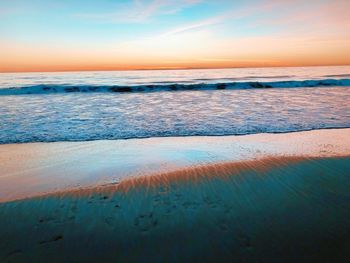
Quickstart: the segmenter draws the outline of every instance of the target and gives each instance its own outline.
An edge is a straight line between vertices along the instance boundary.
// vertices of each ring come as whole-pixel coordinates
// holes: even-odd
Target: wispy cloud
[[[144,23],[152,18],[157,16],[171,14],[175,14],[184,9],[188,7],[192,6],[201,2],[203,0],[157,0],[147,1],[135,0],[131,2],[126,4],[120,4],[117,11],[113,11],[104,13],[91,13],[77,14],[74,16],[81,18],[87,19],[98,22],[107,23]]]
[[[283,1],[271,0],[266,0],[254,5],[244,5],[240,8],[232,8],[219,15],[214,16],[195,22],[188,24],[180,25],[161,34],[160,37],[167,37],[172,35],[179,34],[189,31],[201,30],[204,28],[235,21],[243,18],[245,19],[250,18],[251,22],[244,25],[247,30],[252,30],[256,28],[272,28],[276,32],[281,29],[280,34],[284,35],[301,34],[323,34],[327,33],[328,35],[337,34],[341,32],[349,36],[350,18],[347,11],[350,7],[350,2],[347,0],[340,0],[332,2],[327,1],[311,2],[307,2],[300,0],[287,0]],[[233,32],[234,28],[231,27],[229,32]]]
[[[191,30],[199,29],[205,27],[207,27],[223,23],[227,21],[231,21],[252,16],[258,13],[265,12],[272,10],[282,4],[278,1],[274,0],[267,0],[260,3],[254,6],[246,5],[239,8],[232,8],[228,11],[226,11],[219,15],[213,16],[191,24],[182,25],[172,29],[160,35],[165,37],[168,36],[185,32]],[[292,1],[287,1],[290,2]]]
[[[159,37],[166,37],[177,34],[185,32],[191,30],[202,28],[202,27],[214,25],[223,22],[223,19],[220,17],[214,17],[204,20],[200,21],[196,23],[180,26],[172,29],[160,35]]]

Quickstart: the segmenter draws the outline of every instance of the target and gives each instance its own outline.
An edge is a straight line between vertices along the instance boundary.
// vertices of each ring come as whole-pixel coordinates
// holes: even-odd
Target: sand
[[[0,262],[348,262],[350,255],[350,172],[349,129],[340,129],[284,134],[267,134],[246,136],[178,138],[158,138],[139,140],[18,145],[1,145],[2,156],[7,177],[2,174],[1,180],[16,189],[15,195],[4,194],[0,208]],[[74,163],[83,164],[81,173],[73,181],[79,183],[79,187],[64,183],[64,174],[59,179],[53,178],[60,170],[73,172],[80,169]],[[90,178],[114,169],[121,180],[109,183],[110,175],[101,180]],[[15,187],[16,180],[24,176],[30,176],[27,189],[23,180]],[[100,162],[88,177],[83,175],[93,165],[92,160]],[[58,182],[59,187],[49,188]],[[133,173],[135,166],[141,169]]]
[[[124,181],[119,188],[110,186],[76,190],[52,194],[40,197],[0,204],[0,262],[7,262],[347,262],[350,255],[350,158],[315,158],[310,159],[281,157],[273,159],[265,159],[240,165],[225,165],[218,169],[210,168],[206,170],[191,169],[157,176],[151,180],[152,176]]]
[[[350,129],[328,129],[282,134],[262,134],[239,136],[231,136],[159,138],[101,141],[12,144],[0,145],[0,202],[26,198],[53,192],[116,183],[131,177],[144,176],[190,168],[202,165],[258,159],[268,156],[274,157],[283,156],[322,157],[342,156],[350,154]]]

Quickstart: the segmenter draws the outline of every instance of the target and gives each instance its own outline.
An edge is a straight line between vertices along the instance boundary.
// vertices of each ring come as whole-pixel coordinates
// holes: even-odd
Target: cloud
[[[195,23],[177,27],[164,33],[159,36],[162,37],[166,37],[177,34],[185,32],[190,30],[202,28],[202,27],[214,25],[222,22],[223,20],[219,17],[215,17]]]
[[[265,12],[271,10],[282,4],[278,1],[274,0],[267,0],[253,6],[246,4],[239,8],[235,8],[231,7],[231,10],[225,12],[219,15],[214,16],[191,24],[182,25],[172,29],[162,34],[162,36],[168,36],[185,32],[191,30],[199,29],[205,27],[207,27],[223,23],[227,21],[231,21],[252,16],[258,13]]]
[[[170,14],[175,14],[179,12],[184,9],[199,3],[203,0],[157,0],[147,1],[135,0],[129,3],[118,5],[118,10],[116,11],[104,13],[98,13],[76,14],[75,16],[77,17],[104,23],[142,23],[146,22],[152,18],[158,16]]]
[[[239,8],[227,8],[228,10],[219,15],[214,16],[189,24],[180,25],[161,34],[161,36],[165,37],[189,31],[193,32],[199,30],[220,24],[224,24],[228,22],[232,22],[243,18],[247,22],[243,25],[239,24],[241,30],[243,26],[247,31],[252,31],[258,28],[274,30],[274,34],[279,35],[312,34],[335,35],[342,33],[349,36],[350,20],[347,11],[350,7],[350,2],[347,0],[338,0],[330,2],[317,1],[313,2],[305,2],[301,0],[287,0],[283,1],[271,0],[266,0],[254,5],[245,4]],[[233,23],[228,30],[232,33],[235,28]]]

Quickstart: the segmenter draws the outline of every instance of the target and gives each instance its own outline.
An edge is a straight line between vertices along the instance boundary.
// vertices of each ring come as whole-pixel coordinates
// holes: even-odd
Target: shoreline
[[[350,255],[350,129],[318,130],[287,134],[268,134],[222,137],[153,138],[140,140],[65,143],[41,143],[0,146],[0,195],[0,235],[5,242],[0,242],[0,262],[7,262],[161,262],[348,262]]]
[[[219,136],[167,137],[106,141],[68,142],[13,144],[0,145],[0,160],[2,164],[0,168],[0,202],[5,202],[53,193],[120,183],[124,180],[158,174],[162,174],[223,163],[238,163],[244,161],[281,157],[294,157],[309,158],[350,156],[350,128],[347,129],[327,129],[287,133],[272,134],[268,133],[236,136]]]
[[[317,131],[324,130],[343,130],[350,129],[350,127],[346,125],[347,126],[331,127],[327,127],[311,129],[299,130],[272,132],[247,133],[245,134],[226,134],[204,135],[197,134],[193,135],[169,136],[161,136],[139,137],[129,137],[114,139],[99,139],[77,140],[73,140],[51,141],[26,141],[10,142],[0,143],[0,147],[7,145],[14,145],[35,144],[42,144],[65,143],[76,143],[99,142],[119,141],[140,140],[154,139],[171,138],[177,139],[186,138],[194,138],[201,137],[199,138],[226,137],[240,137],[258,135],[266,135],[285,134],[289,134],[307,132]]]

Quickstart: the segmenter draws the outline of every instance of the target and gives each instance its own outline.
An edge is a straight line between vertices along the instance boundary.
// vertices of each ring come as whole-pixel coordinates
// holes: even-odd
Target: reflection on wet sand
[[[346,155],[350,153],[350,129],[332,129],[280,134],[261,134],[240,136],[155,138],[110,141],[71,142],[20,144],[0,145],[0,203],[60,191],[91,187],[120,182],[131,177],[142,177],[157,174],[164,174],[188,169],[206,174],[200,167],[208,167],[210,173],[215,173],[216,168],[220,174],[226,174],[224,167],[229,167],[229,163],[280,156],[325,157],[333,157]],[[235,166],[249,165],[249,162]]]
[[[107,195],[112,195],[116,192],[121,192],[126,194],[130,191],[136,190],[140,188],[144,189],[159,188],[166,188],[175,183],[189,183],[194,184],[213,179],[221,179],[226,180],[231,176],[239,176],[246,171],[252,171],[262,176],[270,169],[278,167],[282,168],[291,164],[303,161],[314,162],[320,158],[290,157],[275,157],[271,156],[260,159],[236,162],[226,162],[195,166],[181,169],[169,172],[165,172],[142,176],[136,176],[124,179],[119,183],[115,183],[92,187],[71,190],[58,192],[50,195],[59,197],[69,195],[82,197],[92,195],[96,193]]]

